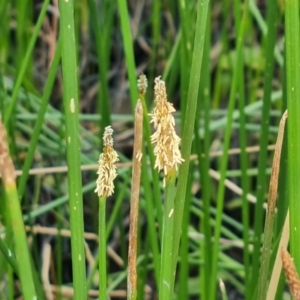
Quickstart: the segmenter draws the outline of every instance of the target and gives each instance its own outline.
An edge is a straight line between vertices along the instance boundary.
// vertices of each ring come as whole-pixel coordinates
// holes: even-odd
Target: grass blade
[[[69,199],[70,215],[71,237],[73,277],[74,296],[74,300],[79,300],[86,299],[87,295],[86,286],[86,274],[85,261],[83,216],[82,187],[81,171],[80,167],[81,161],[79,123],[78,117],[79,113],[78,87],[76,51],[74,20],[74,0],[59,1],[60,13],[60,32],[62,40],[62,67],[64,95],[64,105],[66,125],[66,134],[68,174]]]
[[[300,131],[300,71],[299,67],[300,63],[300,47],[299,14],[299,0],[287,0],[285,3],[285,24],[286,58],[286,71],[287,93],[287,103],[289,116],[288,121],[288,139],[289,143],[288,148],[288,176],[289,180],[288,184],[290,216],[290,246],[291,254],[294,259],[296,269],[300,272],[300,233],[297,229],[300,223],[300,216],[298,212],[300,211],[300,187],[299,183],[300,173],[300,145],[299,141]]]

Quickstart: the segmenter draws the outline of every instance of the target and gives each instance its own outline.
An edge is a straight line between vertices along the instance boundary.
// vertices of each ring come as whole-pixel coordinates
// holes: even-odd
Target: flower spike
[[[97,174],[98,174],[98,179],[97,179],[95,192],[98,193],[98,197],[107,197],[112,195],[114,191],[114,185],[113,181],[117,175],[115,162],[119,161],[117,153],[113,148],[113,137],[112,139],[113,130],[110,125],[105,128],[103,139],[104,145],[103,152],[99,158],[99,166]]]
[[[179,149],[180,138],[177,135],[174,128],[175,124],[175,121],[172,113],[176,111],[172,104],[167,101],[167,96],[166,91],[165,82],[161,80],[159,75],[155,80],[155,85],[154,89],[155,97],[155,103],[156,105],[151,114],[149,114],[152,118],[151,123],[153,123],[156,131],[151,137],[152,144],[155,144],[154,153],[156,157],[155,167],[160,171],[163,170],[165,175],[166,176],[178,169],[178,165],[184,161],[181,156],[181,153]]]

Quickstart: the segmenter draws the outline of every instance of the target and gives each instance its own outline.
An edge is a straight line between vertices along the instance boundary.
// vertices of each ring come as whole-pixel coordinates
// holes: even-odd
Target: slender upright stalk
[[[98,231],[99,237],[99,299],[106,299],[107,279],[106,248],[107,250],[106,239],[106,197],[99,197],[99,233]]]
[[[128,259],[128,267],[127,290],[127,300],[137,300],[137,242],[138,224],[139,202],[140,187],[142,154],[143,138],[143,108],[140,100],[139,99],[136,106],[135,117],[134,139],[133,162],[131,193],[130,222],[129,240]]]
[[[103,140],[103,152],[99,158],[98,177],[95,191],[99,197],[99,293],[100,299],[106,299],[107,287],[107,280],[106,257],[106,201],[107,197],[112,195],[114,191],[114,185],[113,181],[117,176],[115,163],[118,161],[118,156],[116,152],[113,148],[113,137],[112,139],[113,129],[109,126],[107,126],[104,131]]]
[[[204,141],[202,148],[199,132],[201,118],[196,117],[195,124],[195,149],[199,148],[198,153],[199,168],[200,174],[208,174],[210,167],[210,155],[209,155],[211,144],[210,117],[211,104],[210,83],[210,77],[205,75],[210,72],[211,65],[210,56],[210,24],[211,24],[209,15],[207,19],[207,23],[204,50],[203,57],[204,55],[203,64],[201,70],[200,95],[199,95],[202,100],[198,105],[198,111],[203,113],[204,129]],[[211,258],[212,252],[211,253],[212,246],[210,216],[210,212],[212,189],[210,180],[211,180],[209,176],[200,176],[200,181],[202,189],[203,212],[204,214],[201,220],[200,228],[204,235],[204,243],[200,243],[200,251],[204,261],[204,266],[199,264],[200,282],[200,286],[199,297],[202,299],[207,299],[209,292]]]
[[[172,283],[175,275],[173,271],[173,246],[174,224],[174,209],[175,187],[176,173],[174,173],[169,175],[166,179],[165,198],[164,202],[163,223],[162,239],[161,262],[160,278],[159,295],[159,299],[171,300],[173,292],[173,287]]]
[[[287,93],[287,104],[289,116],[288,121],[288,184],[289,196],[290,218],[290,246],[291,254],[294,259],[296,269],[300,272],[300,231],[298,230],[300,222],[300,217],[299,213],[300,209],[300,186],[299,182],[300,174],[300,145],[299,141],[300,131],[300,68],[300,47],[299,1],[297,0],[285,0],[285,30],[286,52],[286,71]]]
[[[75,32],[74,23],[74,0],[67,0],[63,1],[59,1],[60,15],[60,30],[62,46],[62,67],[64,95],[64,105],[66,125],[67,162],[68,166],[68,177],[70,217],[71,233],[72,262],[73,274],[74,300],[79,300],[86,299],[87,295],[86,284],[86,279],[85,256],[83,231],[84,233],[83,218],[82,185],[81,171],[80,167],[81,163],[79,124],[79,110],[77,69]]]
[[[9,221],[12,228],[14,245],[18,266],[18,272],[20,279],[22,288],[22,292],[25,300],[37,300],[37,296],[34,282],[30,256],[28,247],[26,234],[24,226],[22,213],[18,196],[15,180],[15,171],[13,163],[9,154],[9,151],[6,139],[6,131],[1,121],[0,122],[0,172],[2,175],[4,190],[5,191],[6,205],[8,211]]]

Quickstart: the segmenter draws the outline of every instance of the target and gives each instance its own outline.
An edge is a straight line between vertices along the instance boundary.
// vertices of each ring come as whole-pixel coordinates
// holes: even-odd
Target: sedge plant
[[[117,152],[113,148],[113,137],[112,139],[113,130],[110,125],[105,128],[103,139],[103,146],[104,144],[103,152],[99,158],[98,179],[97,179],[95,192],[98,194],[99,200],[99,268],[99,293],[100,299],[106,299],[107,279],[106,256],[106,199],[113,194],[114,190],[114,185],[113,181],[117,176],[115,163],[119,160]]]

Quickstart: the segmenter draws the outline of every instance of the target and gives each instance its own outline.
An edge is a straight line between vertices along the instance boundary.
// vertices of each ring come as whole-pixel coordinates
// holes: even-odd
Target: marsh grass
[[[160,1],[73,1],[43,1],[41,6],[3,0],[0,4],[0,112],[8,133],[9,150],[18,175],[13,197],[21,202],[21,211],[27,234],[27,242],[31,256],[26,268],[32,271],[30,277],[42,300],[46,298],[42,290],[49,286],[57,298],[94,299],[99,298],[99,263],[103,246],[107,246],[106,267],[100,270],[108,285],[101,295],[107,294],[113,299],[126,296],[131,185],[134,110],[137,100],[141,100],[144,112],[139,201],[139,215],[135,269],[137,276],[136,300],[160,296],[167,299],[255,299],[260,292],[271,278],[273,291],[267,293],[267,299],[288,299],[284,277],[279,277],[281,268],[278,245],[286,245],[287,210],[289,206],[291,230],[299,225],[299,194],[299,104],[299,0],[275,1],[265,1],[259,8],[254,1],[165,1],[162,6]],[[149,114],[154,108],[154,78],[160,75],[165,82],[169,100],[178,111],[174,114],[176,132],[181,139],[181,151],[184,162],[164,188],[164,176],[155,170],[154,147],[151,143],[152,127]],[[10,213],[4,204],[12,195],[7,194],[2,182],[0,204],[2,220],[0,250],[0,273],[4,279],[0,299],[13,299],[23,293],[25,299],[30,298],[24,282],[26,275],[8,222]],[[106,125],[114,128],[115,147],[119,155],[118,176],[115,181],[115,192],[98,213],[99,200],[95,193],[97,161],[102,148],[102,137]],[[286,108],[289,112],[287,132],[283,142],[280,164],[277,203],[272,233],[264,229],[266,193],[268,188],[279,121]],[[290,251],[299,274],[299,233],[290,230],[291,246]],[[137,78],[142,73],[147,74],[149,87],[145,95],[138,90]],[[261,271],[261,246],[272,239],[271,250],[263,260],[268,262]],[[172,209],[174,200],[174,218],[172,226],[167,227],[166,211]],[[170,293],[163,290],[165,274],[170,282]],[[42,260],[41,250],[46,244],[54,255],[44,253]],[[171,260],[162,253],[172,250]],[[218,282],[224,282],[226,289],[220,288]],[[163,228],[171,229],[167,235]],[[26,244],[26,235],[21,240]]]

